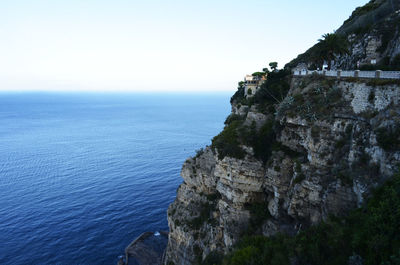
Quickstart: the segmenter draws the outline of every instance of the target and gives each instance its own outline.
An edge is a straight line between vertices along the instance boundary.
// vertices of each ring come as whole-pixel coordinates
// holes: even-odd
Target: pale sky
[[[319,0],[249,0],[245,1],[205,0],[142,0],[0,0],[0,90],[5,91],[177,91],[234,91],[244,75],[261,70],[272,61],[278,61],[280,67],[313,45],[324,34],[337,29],[356,7],[365,4],[369,0],[337,0],[333,1]]]

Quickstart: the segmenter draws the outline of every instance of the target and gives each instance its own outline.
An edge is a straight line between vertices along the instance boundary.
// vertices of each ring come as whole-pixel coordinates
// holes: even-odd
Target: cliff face
[[[345,54],[336,54],[334,63],[331,67],[343,70],[353,70],[361,67],[371,68],[371,70],[400,70],[400,0],[372,0],[364,6],[357,8],[352,14],[335,33],[342,36],[348,41],[349,47],[349,53]],[[317,44],[288,64],[290,67],[294,67],[299,63],[307,63],[312,67],[312,59],[318,51]]]
[[[354,69],[358,66],[371,64],[374,59],[380,68],[386,65],[395,65],[398,71],[398,63],[400,51],[400,0],[392,0],[390,1],[379,1],[379,7],[361,16],[357,16],[345,23],[342,27],[338,29],[337,33],[345,35],[350,45],[350,53],[342,56],[337,56],[336,61],[336,67],[342,69]]]
[[[213,144],[185,162],[182,169],[183,182],[178,190],[176,199],[168,208],[169,238],[166,254],[166,264],[186,265],[199,263],[212,252],[227,253],[242,236],[257,234],[268,236],[281,232],[293,235],[303,229],[327,219],[329,215],[343,216],[353,209],[361,206],[372,190],[393,174],[400,162],[400,93],[399,82],[349,79],[339,80],[316,76],[292,77],[285,70],[270,73],[264,86],[250,99],[244,98],[242,87],[232,98],[232,114],[227,118],[225,130],[213,140]],[[357,62],[368,64],[371,59],[375,59],[382,65],[393,67],[400,61],[400,22],[400,0],[375,0],[356,10],[338,31],[349,40],[350,54],[335,57],[335,66],[344,69],[355,69]],[[309,55],[307,51],[285,67],[290,68],[301,62],[307,62]]]
[[[184,181],[179,188],[176,200],[168,209],[168,219],[170,231],[166,257],[170,264],[194,264],[201,261],[212,251],[227,253],[238,239],[246,233],[256,233],[268,236],[281,232],[293,234],[301,229],[325,219],[331,214],[340,216],[361,205],[371,190],[392,174],[400,160],[400,152],[398,146],[391,146],[387,144],[391,136],[396,138],[393,143],[397,144],[400,121],[400,91],[397,85],[380,85],[327,79],[316,77],[291,79],[291,87],[285,99],[276,106],[276,113],[260,112],[257,103],[251,106],[233,103],[231,113],[242,118],[242,127],[252,123],[259,131],[265,123],[275,122],[275,146],[265,162],[256,157],[252,147],[241,145],[246,155],[240,159],[226,156],[221,159],[217,150],[208,147],[194,158],[189,158],[184,164],[181,172]]]

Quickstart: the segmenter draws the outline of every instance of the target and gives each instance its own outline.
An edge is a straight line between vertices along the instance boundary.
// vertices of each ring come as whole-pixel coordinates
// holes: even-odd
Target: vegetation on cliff
[[[347,264],[351,265],[372,264],[400,264],[400,172],[384,186],[372,192],[393,174],[400,162],[399,80],[330,77],[316,74],[300,77],[292,76],[291,69],[301,63],[297,69],[320,67],[330,61],[333,67],[355,69],[357,65],[384,70],[394,69],[400,62],[398,34],[400,13],[391,12],[386,19],[368,20],[372,26],[365,31],[354,28],[361,17],[368,17],[388,7],[389,0],[379,0],[357,10],[344,25],[347,29],[323,36],[319,43],[280,70],[275,63],[270,63],[271,71],[266,68],[252,75],[268,77],[250,96],[245,82],[239,82],[238,91],[231,97],[232,113],[226,120],[224,130],[213,138],[211,147],[199,151],[195,157],[186,161],[182,171],[184,181],[179,189],[177,199],[169,209],[170,239],[167,254],[168,264],[221,264],[225,265],[248,264]],[[386,23],[394,30],[389,32]],[[216,198],[208,197],[218,193]],[[377,64],[372,65],[373,57]],[[363,205],[362,209],[352,210]]]
[[[224,130],[218,135],[213,138],[212,143],[212,148],[218,151],[219,159],[223,159],[226,156],[228,156],[240,159],[244,158],[245,152],[241,146],[242,144],[253,148],[255,157],[266,163],[275,142],[275,133],[278,129],[273,120],[266,122],[261,128],[257,128],[255,123],[248,125],[245,124],[245,117],[233,114],[226,118]],[[244,105],[250,107],[254,105],[257,106],[257,110],[263,113],[274,113],[276,105],[282,102],[286,96],[290,88],[290,72],[286,70],[277,70],[269,73],[268,78],[262,85],[260,89],[253,98],[245,98],[244,96],[242,84],[239,84],[238,90],[231,98],[232,103],[240,106]]]
[[[374,0],[367,3],[367,4],[361,7],[356,8],[352,13],[350,17],[344,22],[344,24],[348,24],[349,23],[356,18],[361,16],[367,14],[367,13],[375,10],[382,5],[383,2],[382,1],[378,1]]]
[[[345,70],[358,68],[361,70],[400,70],[398,51],[396,48],[398,44],[398,33],[400,29],[400,16],[398,12],[400,5],[400,1],[376,0],[372,0],[363,6],[356,9],[338,30],[333,33],[324,34],[329,37],[329,43],[334,44],[335,51],[331,53],[326,51],[327,46],[320,42],[316,44],[298,57],[287,64],[285,67],[289,69],[298,65],[298,63],[306,63],[311,70],[320,68],[324,61],[329,64],[335,59],[335,67]],[[367,52],[374,44],[370,41],[376,41],[376,48]],[[369,61],[373,59],[377,61],[373,64]]]
[[[273,237],[253,236],[243,238],[232,253],[224,257],[213,253],[202,263],[208,265],[213,264],[236,265],[270,265],[299,264],[325,264],[340,265],[344,264],[387,265],[400,264],[400,175],[399,173],[384,185],[377,189],[364,207],[353,211],[347,218],[332,217],[325,222],[302,231],[293,237],[281,234]]]

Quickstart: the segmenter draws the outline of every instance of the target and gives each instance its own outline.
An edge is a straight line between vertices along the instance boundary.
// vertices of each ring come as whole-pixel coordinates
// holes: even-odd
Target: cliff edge
[[[400,82],[396,80],[384,80],[353,78],[340,78],[317,75],[293,76],[291,70],[294,61],[284,69],[270,72],[266,81],[252,98],[244,95],[242,86],[232,98],[232,113],[226,120],[224,130],[212,140],[212,144],[184,163],[181,173],[183,181],[178,190],[176,200],[168,207],[169,236],[165,264],[187,265],[200,263],[211,253],[229,253],[237,242],[245,235],[261,235],[269,237],[279,233],[295,235],[300,231],[326,220],[331,216],[346,216],[350,211],[363,205],[373,189],[379,186],[394,174],[400,161]],[[340,29],[346,33],[346,38],[353,38],[352,47],[360,45],[372,34],[377,35],[374,27],[357,39],[348,24],[358,20],[357,13]],[[390,57],[389,62],[395,61],[400,52],[392,48],[400,42],[398,24],[381,54]],[[366,52],[362,58],[356,53],[337,56],[335,61],[353,67],[356,58],[366,60]],[[358,16],[364,16],[385,4],[386,11],[388,2],[398,5],[398,1],[371,1],[376,9],[364,10]],[[391,19],[398,19],[400,12],[393,10],[384,15]],[[296,59],[296,63],[302,62],[310,64],[306,55]],[[380,25],[381,19],[372,25]]]

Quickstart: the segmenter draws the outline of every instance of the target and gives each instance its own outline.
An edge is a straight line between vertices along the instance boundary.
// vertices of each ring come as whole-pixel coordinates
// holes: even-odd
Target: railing
[[[328,71],[326,70],[322,71],[320,70],[318,71],[302,70],[300,71],[294,71],[294,76],[306,76],[314,74],[325,75],[323,76],[334,77],[347,77],[366,78],[370,78],[391,79],[400,79],[400,71],[361,71],[358,70],[352,71],[332,70]]]
[[[380,77],[383,78],[400,79],[400,71],[382,71]]]

